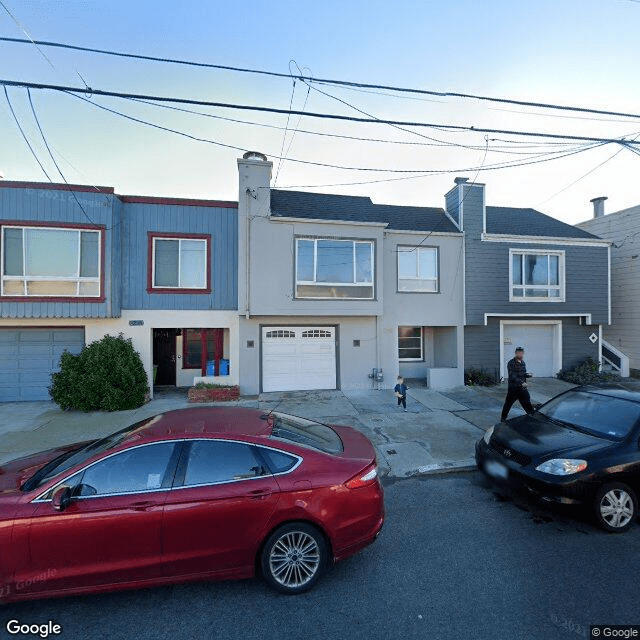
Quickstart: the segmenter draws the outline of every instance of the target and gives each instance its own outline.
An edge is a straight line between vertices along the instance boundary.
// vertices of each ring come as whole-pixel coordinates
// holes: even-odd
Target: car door
[[[237,570],[249,576],[253,566],[255,552],[265,533],[265,526],[276,508],[279,498],[279,487],[254,446],[241,442],[212,439],[199,439],[185,445],[173,488],[164,504],[163,534],[164,571],[168,576],[199,574]]]
[[[51,490],[33,504],[35,508],[29,520],[28,538],[29,562],[16,572],[15,583],[23,592],[81,588],[157,578],[161,576],[161,529],[163,504],[177,464],[176,445],[173,441],[138,446],[118,452],[91,464],[64,483],[75,487],[73,499],[63,511],[55,511],[51,504]]]

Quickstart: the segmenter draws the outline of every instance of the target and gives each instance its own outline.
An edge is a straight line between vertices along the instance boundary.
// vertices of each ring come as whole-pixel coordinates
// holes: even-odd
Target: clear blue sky
[[[452,2],[442,0],[381,2],[368,0],[298,2],[278,0],[155,2],[2,0],[13,15],[35,39],[288,73],[290,59],[314,76],[586,106],[610,110],[640,112],[639,57],[637,43],[640,3],[632,0],[567,0]],[[592,196],[608,195],[607,211],[617,210],[640,203],[638,184],[640,157],[613,145],[585,151],[557,160],[516,168],[484,170],[497,162],[528,161],[533,153],[547,153],[555,148],[542,141],[496,135],[487,143],[483,134],[416,129],[445,146],[385,144],[329,138],[289,132],[284,145],[287,157],[347,166],[443,171],[431,177],[367,184],[344,184],[399,176],[282,163],[276,186],[322,185],[317,190],[371,196],[375,202],[439,207],[456,174],[487,183],[488,204],[534,207],[565,221],[577,222],[590,216]],[[236,151],[190,140],[132,123],[66,95],[33,91],[34,106],[48,140],[68,182],[113,186],[118,193],[237,199]],[[53,66],[31,45],[0,43],[1,78],[81,86],[79,74],[94,88],[264,105],[287,109],[292,96],[292,81],[221,71],[195,69],[43,48]],[[382,118],[606,137],[640,134],[640,120],[583,116],[449,98],[411,99],[331,87],[319,87],[354,106]],[[186,114],[114,99],[92,97],[92,101],[142,119],[216,141],[279,156],[284,131]],[[46,180],[19,134],[4,96],[0,91],[0,170],[8,180]],[[432,141],[385,126],[321,121],[293,116],[288,128],[416,143]],[[53,181],[62,182],[40,139],[24,89],[9,89],[12,103],[27,135]],[[312,89],[304,109],[353,115],[355,110]],[[200,109],[207,113],[283,127],[288,120],[282,115]],[[25,37],[21,29],[0,6],[0,36]],[[292,104],[302,109],[308,88],[297,82]]]

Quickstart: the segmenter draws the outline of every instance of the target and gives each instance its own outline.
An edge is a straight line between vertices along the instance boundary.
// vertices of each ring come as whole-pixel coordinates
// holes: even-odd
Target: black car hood
[[[496,443],[525,455],[532,459],[545,459],[551,456],[574,457],[582,456],[597,450],[602,450],[616,445],[617,443],[605,438],[598,437],[552,421],[538,413],[533,416],[527,415],[512,419],[507,422],[496,425],[492,439]]]

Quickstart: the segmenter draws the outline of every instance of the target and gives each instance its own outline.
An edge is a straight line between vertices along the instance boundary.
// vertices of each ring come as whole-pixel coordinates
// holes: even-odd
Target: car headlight
[[[587,463],[585,460],[575,459],[551,459],[536,467],[536,470],[548,474],[562,476],[574,474],[579,472],[587,468]]]
[[[490,440],[495,428],[496,427],[492,426],[488,429],[487,429],[483,437],[484,440],[487,445],[489,444]]]

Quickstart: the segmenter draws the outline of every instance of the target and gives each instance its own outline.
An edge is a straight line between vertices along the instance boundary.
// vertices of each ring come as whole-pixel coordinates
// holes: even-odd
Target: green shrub
[[[199,382],[194,385],[195,388],[200,389],[214,389],[223,388],[227,389],[232,388],[232,386],[223,384],[217,384],[211,383]]]
[[[475,369],[471,368],[464,371],[464,379],[465,385],[471,386],[475,385],[484,386],[493,386],[498,384],[499,382],[498,376],[489,372],[485,369]]]
[[[571,368],[561,370],[556,376],[560,379],[577,385],[605,383],[620,380],[613,374],[599,371],[599,363],[592,358],[588,358],[579,364]]]
[[[65,351],[61,356],[59,372],[52,374],[52,384],[48,389],[53,400],[63,409],[74,409],[87,412],[100,410],[114,411],[138,408],[144,403],[146,394],[149,390],[146,373],[139,354],[134,350],[131,339],[125,339],[121,333],[118,337],[107,336],[86,346],[78,356]]]

